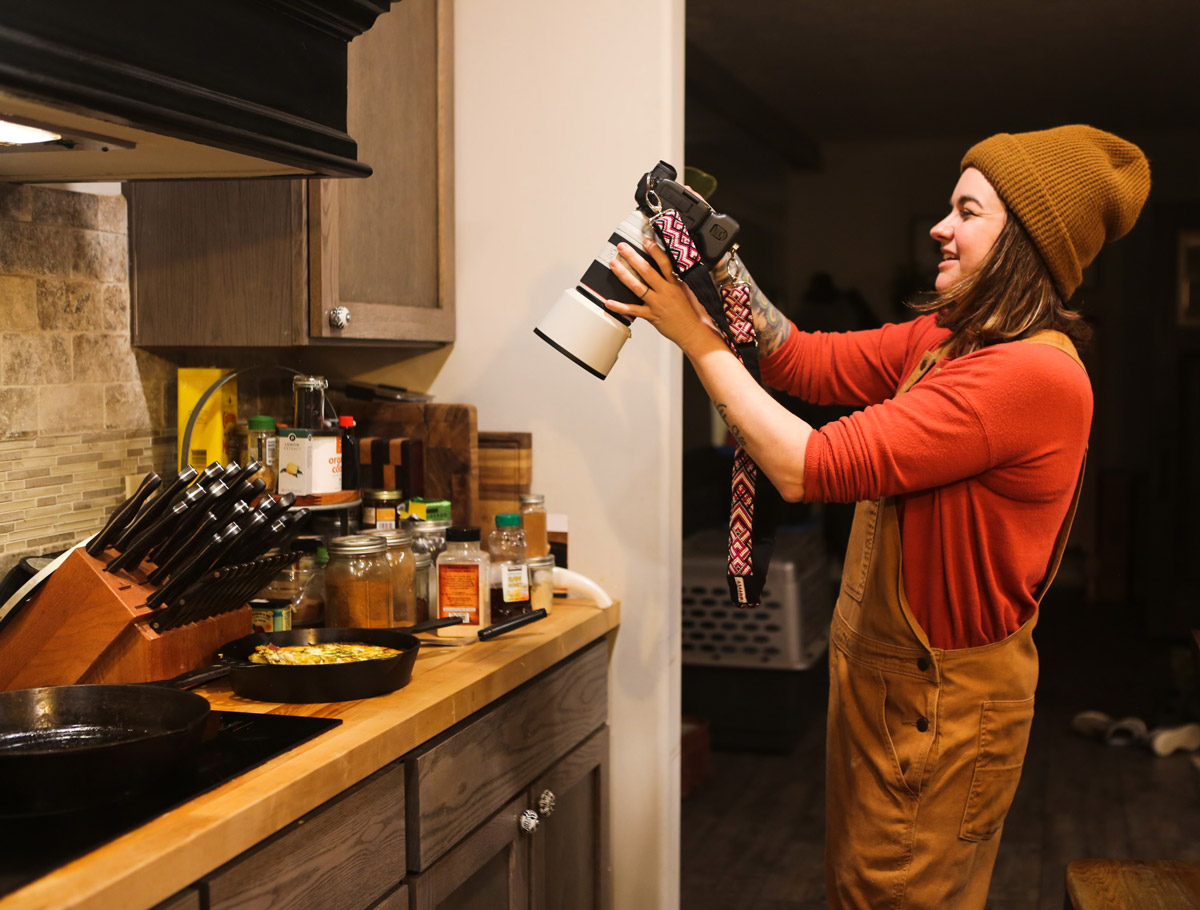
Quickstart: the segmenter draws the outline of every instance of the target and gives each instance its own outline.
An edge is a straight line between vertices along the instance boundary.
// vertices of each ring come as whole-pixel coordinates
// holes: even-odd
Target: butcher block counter
[[[587,906],[607,906],[607,642],[619,623],[619,604],[605,610],[583,601],[557,601],[550,617],[493,640],[460,647],[421,647],[410,684],[392,694],[358,701],[309,705],[285,705],[250,701],[234,695],[223,682],[198,689],[216,709],[340,718],[342,724],[1,899],[0,910],[184,908],[251,907],[358,907],[385,910],[457,906],[455,894],[514,894],[514,888],[561,897],[563,888],[586,887]],[[594,859],[596,882],[556,881],[548,858]],[[492,882],[503,868],[517,872]],[[491,862],[507,850],[508,862]],[[547,840],[557,824],[559,841]]]

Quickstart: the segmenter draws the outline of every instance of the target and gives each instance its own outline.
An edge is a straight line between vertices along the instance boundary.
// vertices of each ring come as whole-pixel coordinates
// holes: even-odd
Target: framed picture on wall
[[[1179,325],[1187,326],[1200,326],[1200,230],[1181,231],[1179,237],[1177,284],[1177,309]]]

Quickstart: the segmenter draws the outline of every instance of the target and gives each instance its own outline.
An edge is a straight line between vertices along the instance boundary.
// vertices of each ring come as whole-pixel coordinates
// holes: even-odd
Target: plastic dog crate
[[[685,664],[759,669],[804,670],[814,665],[826,650],[834,600],[834,586],[830,583],[828,562],[819,529],[780,530],[759,609],[740,609],[731,603],[726,578],[726,540],[723,532],[705,531],[684,540],[682,559],[682,659]]]

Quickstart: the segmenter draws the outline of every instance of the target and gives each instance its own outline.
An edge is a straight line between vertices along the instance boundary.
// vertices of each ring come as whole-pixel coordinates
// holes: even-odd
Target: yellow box
[[[230,461],[230,436],[237,426],[237,380],[230,380],[220,387],[205,403],[197,417],[190,436],[187,462],[200,471],[216,460],[224,465]],[[186,426],[197,403],[210,386],[232,371],[220,368],[178,368],[177,373],[177,413],[178,427],[177,458],[183,460],[182,448]]]

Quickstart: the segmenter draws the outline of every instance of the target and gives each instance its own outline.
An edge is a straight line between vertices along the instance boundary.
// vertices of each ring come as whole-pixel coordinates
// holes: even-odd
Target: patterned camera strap
[[[734,456],[728,550],[728,579],[731,598],[739,607],[746,608],[760,605],[774,543],[775,505],[780,498],[771,483],[741,446],[737,444]],[[751,317],[749,284],[734,281],[718,290],[681,216],[674,210],[665,210],[650,219],[657,235],[672,259],[676,273],[695,294],[721,332],[729,348],[757,382],[761,383],[756,334]]]

